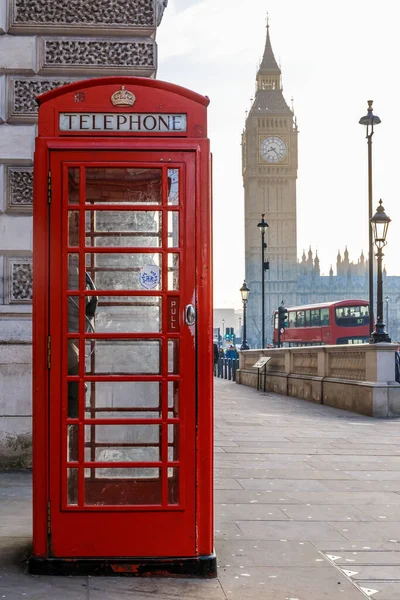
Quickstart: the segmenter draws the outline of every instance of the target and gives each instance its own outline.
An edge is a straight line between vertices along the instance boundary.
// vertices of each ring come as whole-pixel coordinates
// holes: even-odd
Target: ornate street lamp
[[[261,214],[262,218],[258,225],[257,225],[261,233],[261,267],[262,265],[261,273],[261,277],[262,289],[261,293],[262,305],[262,340],[261,338],[262,346],[260,347],[265,348],[265,271],[269,269],[269,263],[265,261],[265,249],[267,248],[267,244],[265,242],[265,236],[266,228],[269,227],[268,223],[264,220],[265,214]]]
[[[377,318],[375,328],[371,337],[371,343],[388,342],[392,342],[388,334],[385,330],[385,324],[383,321],[383,296],[382,273],[382,268],[383,248],[387,245],[386,238],[389,224],[391,220],[385,213],[383,205],[381,199],[375,215],[370,220],[373,237],[377,250],[376,256],[377,258]]]
[[[372,189],[372,137],[374,133],[374,126],[375,126],[381,123],[381,119],[376,115],[374,115],[372,107],[373,101],[369,99],[367,115],[363,116],[358,122],[366,127],[366,134],[368,149],[368,219],[371,220],[373,208]],[[370,333],[372,334],[374,322],[373,315],[373,262],[373,241],[371,228],[369,228],[369,248],[368,252],[369,270],[369,301],[370,323]]]
[[[249,348],[246,338],[246,316],[247,304],[250,291],[245,280],[240,290],[243,306],[243,335],[242,339],[241,350],[248,350]]]

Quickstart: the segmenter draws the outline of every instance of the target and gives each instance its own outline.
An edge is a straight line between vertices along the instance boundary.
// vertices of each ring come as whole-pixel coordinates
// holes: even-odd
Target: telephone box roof
[[[114,76],[116,77],[95,78],[74,82],[55,89],[42,94],[36,98],[39,106],[49,101],[68,93],[75,91],[80,91],[85,89],[113,84],[122,85],[139,85],[139,86],[162,90],[176,94],[198,103],[204,106],[208,106],[210,101],[208,97],[199,94],[181,86],[171,83],[144,77]]]

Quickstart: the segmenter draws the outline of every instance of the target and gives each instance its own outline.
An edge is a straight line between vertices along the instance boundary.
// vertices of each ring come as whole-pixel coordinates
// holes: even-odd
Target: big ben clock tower
[[[265,237],[267,244],[265,257],[269,262],[269,270],[265,271],[265,322],[266,342],[272,342],[272,315],[283,299],[287,306],[295,304],[297,272],[296,216],[297,142],[298,133],[293,113],[284,99],[281,83],[281,70],[273,56],[268,24],[265,51],[258,71],[255,98],[247,118],[242,138],[242,164],[245,206],[245,256],[246,280],[251,291],[247,312],[247,339],[253,347],[261,347],[261,324],[262,304],[261,291],[262,271],[261,238],[257,225],[263,213],[269,225]]]

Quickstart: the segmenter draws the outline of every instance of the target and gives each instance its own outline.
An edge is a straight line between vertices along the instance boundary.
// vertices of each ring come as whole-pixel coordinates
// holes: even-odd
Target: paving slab
[[[360,581],[356,583],[360,588],[365,593],[367,597],[378,600],[399,600],[400,596],[400,582],[385,582],[380,580],[378,581]]]
[[[400,505],[400,494],[393,492],[341,492],[327,491],[325,492],[287,492],[287,499],[289,504],[291,498],[297,503],[310,503],[319,505],[324,504],[348,504],[360,506],[364,512],[364,506],[378,504]]]
[[[258,540],[262,539],[267,540],[283,540],[310,541],[315,540],[338,541],[345,538],[341,533],[330,524],[326,523],[307,521],[308,522],[290,521],[271,522],[265,521],[242,521],[237,522],[238,526],[243,533],[246,539]]]
[[[351,552],[341,552],[330,558],[336,565],[341,566],[350,565],[352,564],[356,566],[363,565],[387,565],[389,566],[400,565],[400,551],[362,551],[360,552],[355,551]],[[396,574],[400,575],[399,569]]]
[[[309,542],[300,542],[292,543],[287,541],[283,542],[279,541],[250,541],[241,539],[240,541],[217,541],[216,546],[219,567],[230,567],[239,566],[253,567],[272,566],[281,567],[285,566],[290,567],[300,567],[298,566],[319,568],[326,566],[326,562],[321,560],[321,555],[315,547]]]
[[[400,523],[386,522],[360,522],[354,523],[350,522],[346,523],[329,522],[329,525],[341,534],[345,539],[352,541],[363,541],[367,542],[383,541],[387,542],[392,539],[400,540]]]
[[[342,522],[355,521],[368,521],[372,520],[367,514],[360,509],[353,506],[349,506],[341,504],[337,505],[320,505],[312,503],[313,504],[302,505],[298,505],[282,507],[282,512],[291,519],[298,521],[334,521]]]
[[[342,574],[332,567],[318,568],[290,567],[290,577],[287,568],[272,567],[268,568],[246,567],[242,569],[235,567],[221,569],[219,578],[227,599],[238,600],[365,600],[365,595]]]
[[[190,600],[225,600],[225,596],[218,580],[175,579],[165,578],[114,578],[92,577],[89,580],[89,600],[121,600],[127,598],[134,598],[134,600],[148,600],[151,598],[157,598],[157,600],[175,600],[179,598]]]

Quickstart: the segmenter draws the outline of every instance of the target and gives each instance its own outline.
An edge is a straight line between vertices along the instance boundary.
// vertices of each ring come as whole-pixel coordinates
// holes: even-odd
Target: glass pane
[[[85,425],[85,461],[108,462],[156,462],[161,460],[161,425]]]
[[[67,462],[74,462],[78,461],[78,436],[79,426],[74,424],[67,426]]]
[[[168,204],[175,205],[179,204],[179,169],[168,169]]]
[[[76,253],[68,255],[68,290],[79,290],[79,255]]]
[[[179,339],[168,340],[168,372],[171,374],[175,374],[179,373]]]
[[[327,308],[323,309],[321,309],[320,314],[321,322],[321,326],[325,326],[329,325],[329,309]]]
[[[71,247],[79,247],[79,211],[68,211],[68,245]]]
[[[168,211],[168,247],[172,247],[174,248],[179,246],[179,212],[175,211]]]
[[[93,325],[96,333],[147,333],[160,332],[162,327],[162,298],[155,296],[137,296],[133,297],[125,296],[97,296],[98,302],[95,318]]]
[[[162,257],[160,254],[122,253],[95,253],[86,255],[86,265],[87,271],[94,283],[97,290],[160,290],[162,285],[161,278],[161,267]]]
[[[72,469],[67,469],[67,505],[78,505],[78,469],[74,468]]]
[[[80,168],[68,168],[68,204],[79,204],[79,198],[80,176]]]
[[[160,358],[161,342],[158,340],[148,340],[144,339],[128,340],[102,339],[104,340],[90,340],[86,342],[86,373],[91,374],[160,374]]]
[[[79,308],[81,299],[77,296],[68,296],[68,333],[79,333]]]
[[[162,196],[162,169],[133,168],[117,167],[115,168],[91,167],[86,169],[86,203],[123,204],[160,204]]]
[[[179,289],[179,254],[168,254],[168,290],[170,291]]]
[[[86,213],[86,246],[91,247],[114,247],[118,246],[131,247],[161,247],[162,243],[161,233],[162,229],[162,215],[160,212],[148,211],[92,211]]]
[[[168,426],[168,461],[170,462],[179,460],[179,426],[174,424]]]
[[[304,311],[297,311],[297,327],[304,327],[305,319]]]
[[[170,418],[177,418],[179,415],[179,382],[168,382],[168,407],[169,411],[168,416]]]
[[[91,382],[87,384],[88,388],[86,394],[86,418],[108,419],[109,418],[147,418],[149,419],[161,417],[161,392],[159,382]]]
[[[161,470],[154,468],[111,468],[107,469],[89,469],[85,470],[85,505],[157,505],[161,504],[162,496]]]
[[[169,467],[168,470],[168,504],[179,504],[179,469],[175,467]]]
[[[79,373],[79,340],[75,339],[67,339],[68,351],[68,376],[77,376]],[[79,392],[79,380],[74,381],[68,381],[68,418],[78,418]]]

